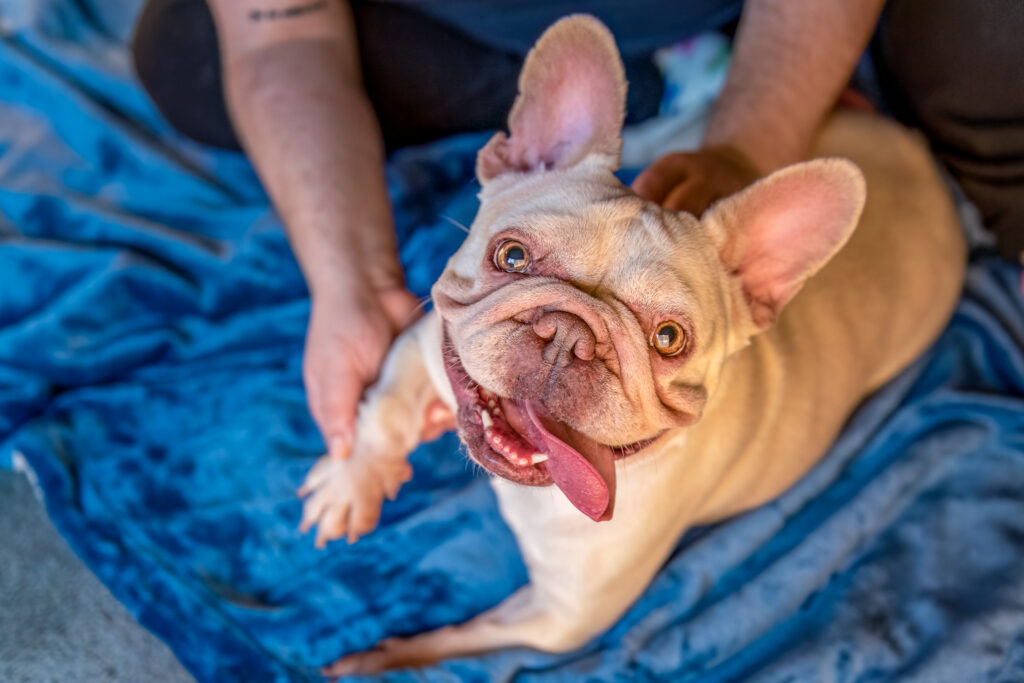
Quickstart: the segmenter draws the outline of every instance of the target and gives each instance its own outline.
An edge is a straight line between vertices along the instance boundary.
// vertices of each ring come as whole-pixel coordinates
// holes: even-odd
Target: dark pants
[[[1005,256],[1018,260],[1024,247],[1024,2],[1020,0],[889,0],[874,46],[885,91],[898,117],[923,130],[933,145],[934,150],[981,212],[986,226],[996,235],[999,249]]]
[[[357,2],[353,6],[365,86],[378,116],[388,150],[424,142],[460,132],[503,128],[515,96],[522,55],[488,47],[444,23],[398,4]],[[182,133],[198,141],[220,147],[239,149],[223,98],[216,35],[212,18],[204,0],[149,0],[138,20],[132,47],[138,76],[165,118]],[[648,55],[626,59],[627,78],[629,82],[628,121],[639,121],[656,115],[662,92],[661,76]]]
[[[1024,0],[889,0],[873,45],[885,95],[899,118],[922,129],[947,167],[981,211],[986,225],[996,233],[1002,253],[1016,259],[1024,248]],[[360,2],[353,4],[366,87],[379,118],[388,148],[423,142],[457,132],[502,128],[514,97],[522,55],[493,48],[444,23],[397,4]],[[223,100],[215,31],[204,0],[150,0],[138,21],[133,50],[140,79],[165,117],[184,134],[208,144],[237,149],[238,145]],[[660,77],[646,55],[626,58],[629,85],[628,122],[642,120],[656,113],[661,94]],[[693,30],[709,28],[694,22]]]

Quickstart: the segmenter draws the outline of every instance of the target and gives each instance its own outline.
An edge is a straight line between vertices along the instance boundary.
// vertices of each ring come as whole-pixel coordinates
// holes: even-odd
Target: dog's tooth
[[[496,402],[493,398],[488,400],[488,407],[492,409],[496,407]]]
[[[485,429],[485,430],[490,429],[493,425],[493,421],[490,415],[486,409],[480,409],[480,415],[481,421]]]
[[[548,460],[548,455],[539,452],[535,453],[531,456],[531,464],[536,465],[542,463]]]

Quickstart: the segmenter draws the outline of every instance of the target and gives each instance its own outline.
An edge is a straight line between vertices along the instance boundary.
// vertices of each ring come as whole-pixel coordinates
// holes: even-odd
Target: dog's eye
[[[509,273],[523,273],[528,269],[531,263],[529,252],[523,243],[513,240],[506,240],[499,245],[494,254],[494,262],[497,268]]]
[[[650,338],[650,345],[656,349],[662,356],[672,356],[677,354],[685,348],[686,340],[686,333],[678,323],[670,321],[660,323]]]

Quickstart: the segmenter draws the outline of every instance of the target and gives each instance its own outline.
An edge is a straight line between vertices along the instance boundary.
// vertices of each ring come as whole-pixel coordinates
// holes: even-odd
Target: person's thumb
[[[341,373],[332,373],[331,377],[310,377],[307,383],[310,412],[319,428],[327,448],[328,455],[335,459],[342,460],[347,459],[351,452],[356,414],[366,381],[353,371]]]
[[[637,176],[634,180],[631,187],[640,196],[651,201],[661,204],[672,191],[676,187],[696,172],[699,166],[694,154],[677,152],[665,155],[659,158]]]
[[[381,305],[386,315],[391,322],[396,332],[400,332],[410,325],[416,318],[422,307],[418,298],[406,289],[402,287],[381,294]]]
[[[320,427],[327,449],[327,453],[332,459],[345,460],[350,456],[354,437],[354,425],[358,402],[363,390],[361,386],[338,386],[331,394],[322,409],[323,418]],[[355,378],[346,378],[347,383],[354,385],[350,380]]]

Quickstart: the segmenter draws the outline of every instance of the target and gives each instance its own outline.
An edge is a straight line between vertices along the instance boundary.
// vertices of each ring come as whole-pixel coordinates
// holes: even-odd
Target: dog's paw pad
[[[356,454],[347,460],[338,460],[326,455],[312,468],[299,492],[305,499],[300,529],[305,532],[317,526],[316,547],[323,547],[330,541],[345,537],[352,543],[375,528],[379,520],[381,507],[385,498],[394,498],[402,484],[411,478],[412,470],[404,458],[391,458]]]

